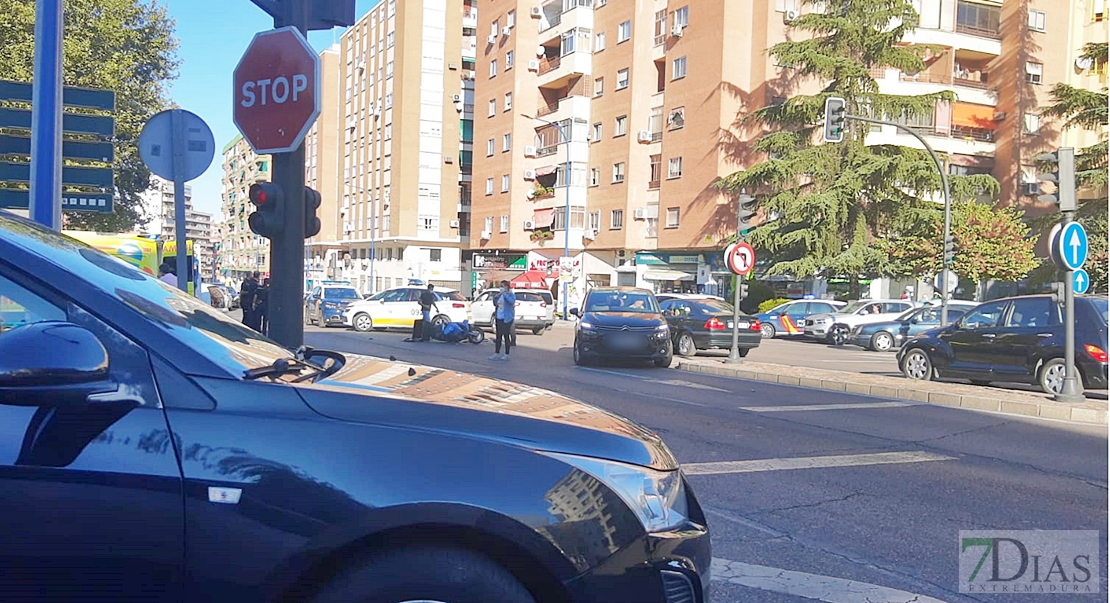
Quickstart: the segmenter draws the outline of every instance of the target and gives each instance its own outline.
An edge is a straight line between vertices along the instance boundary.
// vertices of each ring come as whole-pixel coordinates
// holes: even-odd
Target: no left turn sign
[[[749,244],[745,242],[740,242],[729,246],[725,252],[725,261],[730,270],[737,275],[745,275],[751,272],[754,268],[756,256],[754,248]]]

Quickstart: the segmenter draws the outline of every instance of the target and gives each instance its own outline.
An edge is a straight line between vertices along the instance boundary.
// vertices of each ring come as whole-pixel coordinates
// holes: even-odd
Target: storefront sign
[[[474,254],[472,258],[472,265],[474,270],[487,270],[491,269],[502,270],[508,269],[519,270],[524,270],[527,265],[526,256],[523,254],[506,254],[502,255],[480,254]]]

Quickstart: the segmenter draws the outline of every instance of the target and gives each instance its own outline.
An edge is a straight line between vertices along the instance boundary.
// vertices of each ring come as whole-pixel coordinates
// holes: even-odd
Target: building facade
[[[255,182],[272,180],[272,161],[269,155],[260,156],[254,153],[248,142],[240,136],[236,136],[222,151],[222,210],[223,216],[218,253],[216,260],[216,278],[222,282],[240,283],[253,272],[269,274],[269,240],[254,234],[248,226],[248,218],[254,209],[249,199],[249,187]]]
[[[152,175],[150,188],[142,195],[144,212],[150,219],[142,230],[144,235],[163,241],[176,240],[176,206],[173,182],[157,176]],[[194,210],[192,206],[192,187],[186,183],[184,194],[186,218],[186,239],[193,241],[194,255],[200,263],[201,277],[205,282],[211,282],[214,277],[215,247],[214,243],[215,235],[211,214]]]

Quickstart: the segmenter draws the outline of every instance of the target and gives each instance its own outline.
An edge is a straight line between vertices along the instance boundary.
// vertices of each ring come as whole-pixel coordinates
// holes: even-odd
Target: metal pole
[[[564,240],[564,258],[570,258],[569,244],[571,219],[570,188],[572,179],[571,168],[571,159],[569,143],[569,138],[564,131],[562,127],[557,124],[554,124],[559,132],[564,144],[566,153],[565,188],[565,217]],[[560,279],[562,280],[563,320],[569,320],[568,307],[568,291],[569,279],[563,279],[560,271]]]
[[[1060,393],[1054,396],[1054,400],[1064,402],[1077,402],[1085,400],[1075,364],[1075,339],[1074,270],[1064,270],[1064,300],[1065,308],[1064,327],[1065,341],[1064,345],[1065,353],[1065,376]],[[1062,222],[1064,226],[1074,221],[1074,215],[1072,211],[1064,211]],[[1063,236],[1062,229],[1059,237]]]
[[[918,140],[926,149],[938,170],[942,182],[944,198],[944,231],[942,241],[947,241],[951,230],[951,211],[950,188],[946,172],[938,156],[925,139],[916,132],[904,125],[886,121],[845,114],[844,118],[869,123],[894,126]],[[942,269],[940,274],[941,300],[941,325],[947,325],[948,305],[950,295],[948,289],[948,265],[943,260],[943,250],[942,253]]]
[[[188,286],[191,280],[188,276],[186,213],[184,189],[186,135],[185,117],[180,109],[171,112],[173,177],[175,208],[175,227],[176,267],[178,288],[189,294]]]
[[[737,364],[742,363],[739,353],[738,340],[741,293],[741,275],[734,274],[733,301],[732,343],[727,361],[730,364]],[[737,238],[739,239],[743,223],[741,212],[741,198],[746,197],[746,191],[742,191],[740,196],[737,200]]]
[[[63,52],[62,41],[64,29],[63,12],[63,0],[37,0],[34,37],[34,52],[32,102],[31,154],[29,204],[29,216],[35,221],[55,230],[60,230],[62,223],[61,201],[62,143],[62,107],[63,87],[62,66]]]
[[[374,279],[375,275],[376,249],[377,215],[377,210],[378,198],[371,198],[371,230],[370,269],[369,273],[370,287],[372,293],[377,293]]]

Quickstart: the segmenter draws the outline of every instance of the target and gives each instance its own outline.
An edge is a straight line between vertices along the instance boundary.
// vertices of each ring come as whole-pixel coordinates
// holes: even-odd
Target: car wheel
[[[738,355],[741,357],[746,357],[749,353],[751,348],[740,348],[738,351]]]
[[[373,329],[373,320],[367,313],[359,313],[353,318],[352,323],[355,330],[361,332],[367,332]]]
[[[883,352],[891,350],[894,346],[894,339],[892,335],[885,331],[880,331],[873,336],[871,342],[871,348],[876,351]]]
[[[538,327],[533,327],[531,330],[534,335],[540,335],[544,332],[545,328],[542,326],[536,326]]]
[[[426,545],[379,552],[370,556],[359,566],[336,577],[311,599],[312,603],[389,603],[412,602],[484,603],[536,603],[529,591],[507,570],[486,556],[471,550],[441,545]]]
[[[582,354],[580,350],[579,346],[576,341],[573,346],[573,359],[575,364],[579,366],[585,366],[589,364],[586,358]]]
[[[848,328],[844,326],[834,326],[829,335],[831,343],[838,346],[844,345],[848,340],[850,332]]]
[[[902,370],[903,374],[909,379],[927,381],[931,380],[933,375],[933,368],[930,360],[928,356],[923,350],[917,349],[913,349],[907,353],[903,361]]]
[[[776,334],[776,330],[774,325],[765,322],[761,326],[761,337],[765,339],[769,339],[774,338]]]
[[[307,326],[312,324],[311,319],[309,312],[305,309],[304,316],[304,322]]]
[[[668,345],[666,355],[653,361],[655,366],[661,368],[667,368],[671,365],[673,358],[673,346]]]
[[[697,353],[696,345],[692,337],[689,333],[684,332],[679,335],[675,347],[675,352],[679,355],[685,357],[694,357]]]
[[[1066,368],[1064,359],[1060,358],[1054,358],[1044,363],[1041,368],[1039,378],[1039,384],[1044,392],[1050,394],[1058,394],[1063,390],[1064,380],[1066,373]]]

